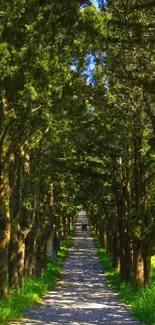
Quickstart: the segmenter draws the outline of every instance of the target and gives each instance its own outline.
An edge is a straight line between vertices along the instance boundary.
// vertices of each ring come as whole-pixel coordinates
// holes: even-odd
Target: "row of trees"
[[[55,251],[59,248],[61,238],[65,236],[70,227],[71,220],[76,214],[81,203],[88,213],[115,266],[120,269],[121,280],[132,282],[136,288],[150,282],[150,258],[154,251],[154,137],[155,132],[154,97],[153,87],[154,83],[154,27],[153,23],[154,5],[150,2],[133,0],[129,5],[128,0],[103,2],[99,1],[99,11],[88,1],[67,1],[16,0],[13,5],[7,0],[0,3],[1,34],[0,53],[1,57],[0,66],[0,89],[1,93],[0,112],[0,296],[7,296],[8,286],[17,291],[25,276],[41,275],[47,263],[46,250],[48,239],[52,237],[52,244]]]
[[[94,130],[95,148],[94,163],[99,174],[98,184],[95,176],[93,181],[91,200],[88,201],[88,209],[91,219],[102,242],[106,247],[114,267],[119,268],[122,281],[131,282],[135,288],[144,285],[149,285],[151,281],[151,257],[155,252],[155,225],[154,221],[155,207],[154,201],[155,181],[154,175],[155,157],[154,138],[155,134],[154,79],[154,27],[155,8],[152,1],[109,1],[106,8],[102,9],[100,14],[105,18],[105,9],[109,15],[104,22],[107,27],[99,38],[98,50],[93,53],[96,58],[96,66],[93,77],[94,87],[94,95],[91,103],[96,107],[93,116],[93,124],[96,125],[97,131]],[[93,192],[96,187],[98,191]]]
[[[56,252],[59,247],[61,239],[69,230],[72,219],[76,214],[76,198],[78,187],[75,174],[70,172],[71,160],[76,160],[71,135],[80,126],[75,126],[76,116],[80,124],[80,113],[88,107],[81,89],[86,86],[84,78],[73,68],[75,59],[79,56],[81,62],[85,60],[85,56],[91,45],[91,36],[87,38],[86,29],[87,24],[95,30],[93,24],[94,14],[97,18],[97,12],[93,6],[88,7],[86,11],[80,8],[80,1],[45,1],[37,0],[23,1],[15,0],[13,4],[9,1],[2,0],[0,6],[0,18],[1,22],[0,31],[1,40],[0,47],[0,94],[1,98],[0,105],[0,296],[7,296],[8,288],[19,290],[19,286],[24,280],[24,276],[41,275],[47,263],[46,253],[47,241],[51,236],[53,243],[53,247]]]

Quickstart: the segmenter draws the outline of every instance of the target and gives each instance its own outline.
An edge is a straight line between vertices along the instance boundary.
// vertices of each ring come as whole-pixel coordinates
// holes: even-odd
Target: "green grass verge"
[[[72,239],[72,233],[67,239],[63,241],[62,245],[58,254],[57,259],[50,262],[49,261],[47,269],[43,277],[37,278],[30,278],[32,279],[25,278],[24,286],[20,288],[20,293],[18,294],[15,292],[10,290],[9,294],[7,299],[0,299],[0,325],[6,325],[9,321],[17,320],[21,318],[25,309],[26,308],[42,301],[43,294],[45,294],[48,290],[53,288],[56,283],[57,279],[59,278],[63,268],[63,263],[68,253],[68,249],[71,245]]]
[[[151,325],[155,325],[155,257],[153,257],[151,261],[152,265],[152,285],[148,288],[142,288],[138,291],[134,291],[131,286],[131,285],[120,281],[119,272],[113,268],[110,260],[106,253],[106,250],[102,248],[99,240],[94,231],[92,229],[92,235],[97,247],[98,256],[100,260],[103,267],[105,273],[108,279],[109,286],[115,289],[118,293],[121,299],[131,307],[132,313],[134,317],[140,321],[145,324]]]

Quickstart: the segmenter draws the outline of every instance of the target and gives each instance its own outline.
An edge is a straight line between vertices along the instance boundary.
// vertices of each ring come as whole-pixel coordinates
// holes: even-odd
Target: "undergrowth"
[[[151,325],[155,325],[155,257],[153,257],[151,261],[152,265],[152,283],[150,287],[141,288],[136,292],[129,283],[121,282],[119,272],[113,268],[110,260],[106,253],[106,249],[102,248],[99,240],[94,231],[92,231],[92,234],[97,247],[97,252],[105,273],[108,279],[109,286],[115,289],[118,293],[120,298],[127,304],[131,307],[132,313],[135,317],[137,319],[145,324]]]
[[[42,297],[48,290],[53,288],[56,283],[57,279],[59,278],[63,268],[63,263],[68,253],[68,248],[70,247],[72,240],[72,233],[67,239],[63,241],[62,245],[56,259],[49,262],[46,270],[44,276],[37,278],[36,277],[32,278],[25,278],[24,285],[20,289],[19,293],[9,290],[9,294],[7,299],[0,299],[0,324],[5,325],[9,322],[13,320],[17,320],[21,318],[25,309],[30,306],[34,305],[42,301]]]

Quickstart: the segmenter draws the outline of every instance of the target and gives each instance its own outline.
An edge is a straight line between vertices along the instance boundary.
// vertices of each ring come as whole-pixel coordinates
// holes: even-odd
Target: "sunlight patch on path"
[[[92,325],[142,325],[133,318],[128,307],[118,299],[118,294],[114,293],[112,289],[108,287],[107,279],[103,273],[102,267],[98,259],[96,251],[89,229],[83,234],[80,226],[81,220],[89,224],[85,213],[81,212],[77,222],[76,231],[73,241],[72,247],[69,251],[68,257],[64,264],[64,268],[63,273],[54,290],[47,293],[44,298],[43,302],[36,307],[28,308],[25,314],[25,318],[21,325]]]

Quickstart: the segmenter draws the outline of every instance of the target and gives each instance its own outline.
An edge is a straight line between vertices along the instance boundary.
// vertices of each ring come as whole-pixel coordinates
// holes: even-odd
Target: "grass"
[[[136,319],[140,321],[145,324],[151,325],[155,325],[155,256],[151,258],[152,270],[152,283],[150,287],[142,288],[138,291],[134,291],[130,284],[125,283],[120,281],[119,272],[113,268],[110,260],[106,253],[106,250],[102,248],[100,242],[98,238],[92,230],[92,234],[97,247],[98,255],[109,283],[109,286],[113,287],[118,293],[121,299],[131,307],[132,313]]]
[[[48,290],[53,288],[63,269],[63,263],[68,253],[68,248],[70,247],[72,240],[72,236],[70,236],[65,240],[63,242],[61,248],[59,252],[56,260],[51,261],[48,265],[47,269],[44,276],[40,278],[25,279],[24,286],[20,288],[20,293],[18,294],[11,290],[7,299],[0,299],[0,325],[6,325],[9,321],[17,320],[21,318],[25,309],[30,306],[34,305],[42,301],[42,297]],[[155,257],[152,258],[152,284],[150,288],[143,288],[136,292],[132,289],[131,285],[125,283],[121,283],[120,279],[119,272],[112,267],[110,260],[106,253],[106,250],[102,248],[99,240],[93,231],[92,233],[97,246],[98,255],[101,262],[104,270],[109,282],[109,286],[113,287],[119,294],[120,298],[127,303],[131,307],[133,314],[137,319],[146,324],[151,325],[155,325]]]
[[[53,260],[49,262],[46,270],[44,276],[37,278],[25,278],[24,286],[20,288],[20,293],[18,294],[15,292],[10,290],[9,294],[7,299],[0,299],[0,325],[6,325],[9,321],[17,320],[21,318],[25,309],[30,306],[32,306],[42,301],[42,297],[48,290],[53,288],[60,276],[63,269],[63,263],[68,253],[68,248],[70,247],[72,240],[72,234],[67,239],[63,241],[62,245],[58,254],[57,259]]]

